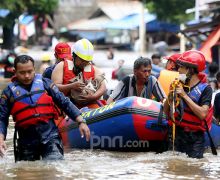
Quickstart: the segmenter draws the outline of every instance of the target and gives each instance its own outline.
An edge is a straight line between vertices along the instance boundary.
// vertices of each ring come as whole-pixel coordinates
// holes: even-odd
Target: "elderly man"
[[[155,77],[151,75],[152,66],[151,63],[151,59],[141,57],[134,61],[134,69],[133,67],[134,74],[129,75],[123,78],[115,88],[110,96],[107,101],[108,104],[116,100],[131,96],[137,96],[146,98],[150,99],[154,99],[158,101],[163,102],[166,96],[164,92],[159,83]]]

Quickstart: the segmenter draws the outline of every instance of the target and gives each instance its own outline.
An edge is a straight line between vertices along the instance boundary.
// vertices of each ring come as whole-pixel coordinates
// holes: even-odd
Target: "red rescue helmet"
[[[203,72],[201,71],[205,70],[206,66],[206,62],[205,57],[202,53],[202,52],[195,50],[188,50],[190,51],[186,51],[183,53],[181,55],[177,60],[176,63],[187,67],[197,68],[198,72]]]
[[[174,55],[164,57],[164,59],[166,59],[174,62],[175,64],[176,62],[176,60],[182,55],[179,53],[175,53],[177,54],[172,54]]]
[[[58,58],[63,59],[67,58],[71,60],[72,59],[71,52],[71,47],[66,43],[60,42],[62,43],[58,43],[55,47],[55,53],[57,57]]]

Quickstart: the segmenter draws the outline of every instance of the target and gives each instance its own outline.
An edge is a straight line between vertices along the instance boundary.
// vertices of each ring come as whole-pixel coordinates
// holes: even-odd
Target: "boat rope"
[[[178,78],[174,78],[176,79],[171,83],[170,88],[170,94],[168,98],[168,103],[170,107],[170,115],[172,123],[172,137],[173,153],[175,149],[175,140],[176,132],[175,115],[176,109],[179,105],[180,109],[180,121],[179,119],[180,123],[182,120],[184,108],[183,106],[183,102],[181,98],[177,93],[176,91],[177,87],[181,86],[188,92],[190,91],[190,87],[188,85],[184,85]],[[171,100],[171,104],[170,102]]]
[[[176,78],[171,84],[170,89],[170,93],[171,91],[170,96],[168,102],[168,103],[170,107],[170,115],[172,122],[172,149],[174,154],[175,148],[175,142],[176,130],[175,117],[174,113],[175,115],[175,110],[177,106],[178,106],[180,102],[180,98],[178,97],[177,96],[176,90],[177,86],[181,85],[180,84],[180,81]],[[171,104],[170,102],[171,99]]]

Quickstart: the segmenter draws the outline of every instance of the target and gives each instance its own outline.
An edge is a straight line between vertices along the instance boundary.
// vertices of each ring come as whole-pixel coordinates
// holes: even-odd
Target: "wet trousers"
[[[175,146],[175,150],[184,153],[186,153],[189,157],[194,158],[203,158],[203,154],[205,149],[205,135],[203,131],[195,131],[197,132],[186,131],[181,127],[176,127]],[[172,134],[172,130],[170,127],[169,134],[169,148],[171,151],[172,147],[172,137],[171,139]]]
[[[18,142],[15,153],[15,161],[20,161],[22,160],[27,161],[44,160],[62,160],[63,158],[63,147],[62,142],[59,136],[51,138],[46,144],[40,142],[39,140],[35,140],[31,142],[27,142],[21,141],[18,139]]]

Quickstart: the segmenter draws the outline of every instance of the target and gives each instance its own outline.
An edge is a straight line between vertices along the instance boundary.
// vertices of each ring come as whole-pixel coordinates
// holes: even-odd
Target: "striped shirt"
[[[110,96],[114,101],[117,100],[127,97],[132,96],[137,96],[136,83],[135,75],[131,74],[122,79],[115,88]],[[162,88],[155,76],[150,75],[152,76],[149,76],[148,80],[145,84],[143,89],[140,95],[140,97],[151,99],[154,99],[154,97],[156,101],[161,101],[166,97],[165,93]]]

